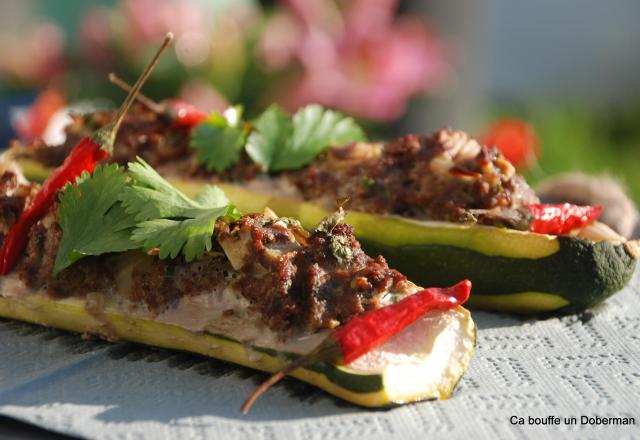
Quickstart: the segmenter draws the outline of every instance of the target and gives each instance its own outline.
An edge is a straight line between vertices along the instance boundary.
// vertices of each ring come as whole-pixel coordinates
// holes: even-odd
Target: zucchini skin
[[[596,305],[624,287],[631,280],[639,253],[628,251],[624,244],[614,244],[604,241],[596,243],[588,240],[565,236],[558,237],[484,226],[437,225],[389,216],[356,212],[349,215],[346,221],[354,224],[356,236],[369,255],[384,255],[391,267],[397,269],[418,285],[449,286],[467,277],[474,283],[469,305],[484,309],[521,314],[572,313]],[[255,192],[234,184],[221,184],[226,194],[241,211],[248,212],[260,211],[268,205],[282,216],[297,217],[306,228],[313,228],[329,211],[310,202],[298,202],[268,194]],[[42,181],[51,171],[31,160],[21,160],[26,177],[35,181]],[[191,196],[198,192],[206,181],[172,179],[173,184]],[[483,300],[475,302],[474,295]]]
[[[614,244],[606,241],[596,242],[576,237],[547,235],[486,226],[450,224],[439,222],[422,222],[398,217],[357,212],[350,212],[345,221],[354,225],[356,236],[368,254],[385,256],[390,266],[400,271],[416,284],[445,287],[466,278],[471,280],[474,286],[469,305],[490,310],[522,314],[574,313],[600,303],[624,287],[630,280],[635,269],[638,253],[628,249],[626,244]],[[243,212],[259,211],[268,205],[280,215],[299,219],[306,228],[313,228],[329,212],[317,204],[306,202],[296,202],[284,198],[253,192],[237,185],[222,184],[223,189],[232,202]],[[174,180],[173,184],[191,195],[201,188],[202,182]],[[482,300],[476,302],[473,295]]]
[[[499,311],[510,311],[515,313],[574,312],[596,305],[624,287],[632,277],[637,260],[626,252],[623,245],[615,245],[605,241],[596,243],[587,240],[571,237],[557,237],[559,249],[556,253],[541,258],[529,259],[486,255],[470,249],[448,245],[426,244],[398,246],[387,246],[360,236],[361,243],[368,253],[384,255],[391,267],[397,268],[410,279],[419,284],[445,286],[465,277],[473,281],[472,301],[474,295],[493,296],[505,296],[505,305]],[[550,304],[537,305],[514,301],[514,309],[510,308],[506,299],[510,295],[529,292],[554,296],[561,299]],[[480,308],[488,308],[480,304],[476,304]]]
[[[147,345],[196,353],[266,372],[275,372],[300,355],[267,348],[245,345],[231,338],[206,332],[193,332],[177,326],[129,316],[108,308],[98,318],[86,310],[84,300],[77,298],[69,298],[59,301],[36,295],[17,299],[0,296],[0,317],[24,321],[74,332],[100,335],[108,340],[119,339]],[[449,398],[467,367],[477,340],[475,325],[466,309],[458,307],[464,314],[467,325],[473,329],[473,347],[462,363],[462,371],[453,383],[442,383],[438,390],[427,392],[418,390],[413,394],[399,397],[390,395],[385,385],[385,376],[381,373],[363,373],[343,365],[316,363],[293,371],[290,375],[338,397],[364,407],[390,407],[405,403]]]

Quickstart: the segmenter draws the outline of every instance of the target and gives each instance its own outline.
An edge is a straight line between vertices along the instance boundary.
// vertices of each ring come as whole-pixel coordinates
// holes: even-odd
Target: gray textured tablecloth
[[[96,439],[222,438],[227,439],[312,439],[385,438],[419,439],[432,438],[497,439],[526,438],[640,438],[640,274],[637,270],[631,286],[587,314],[535,321],[479,312],[473,313],[479,329],[477,351],[466,374],[453,397],[445,401],[418,403],[388,410],[372,411],[351,406],[311,387],[290,379],[276,386],[261,398],[248,416],[240,416],[240,403],[265,375],[198,356],[131,345],[83,341],[79,336],[12,321],[0,321],[0,413],[59,432]],[[624,426],[581,424],[581,417],[634,417],[636,425]],[[529,417],[548,420],[548,416],[560,418],[560,425],[538,426],[529,424]],[[566,424],[567,417],[576,417],[577,424]],[[525,425],[512,424],[522,418]]]

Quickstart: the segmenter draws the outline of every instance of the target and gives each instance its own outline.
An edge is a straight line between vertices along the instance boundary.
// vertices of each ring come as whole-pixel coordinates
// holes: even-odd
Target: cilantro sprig
[[[222,171],[232,166],[240,160],[240,154],[243,147],[249,157],[265,171],[272,172],[299,168],[310,162],[319,154],[331,145],[366,139],[364,132],[354,120],[335,111],[326,109],[318,105],[309,105],[299,110],[291,117],[276,105],[272,105],[251,124],[242,124],[236,120],[231,122],[227,116],[214,113],[209,120],[202,122],[196,129],[191,139],[191,145],[198,150],[198,157],[207,169],[218,171]],[[235,107],[235,115],[241,114]]]
[[[85,256],[114,252],[121,252],[139,247],[130,237],[136,221],[127,214],[119,199],[122,192],[127,185],[127,178],[120,167],[116,163],[97,167],[91,176],[86,171],[77,179],[76,184],[68,184],[60,195],[59,216],[59,224],[63,232],[54,266],[53,273],[54,277],[62,270]]]
[[[241,153],[246,141],[248,130],[243,125],[241,119],[243,109],[239,106],[228,108],[223,114],[214,112],[204,121],[197,126],[191,140],[191,146],[196,149],[198,158],[208,170],[223,171],[239,161]]]
[[[59,223],[63,233],[53,271],[54,276],[78,260],[86,256],[137,249],[147,251],[159,247],[159,258],[176,258],[181,252],[187,262],[199,258],[212,248],[212,235],[218,218],[236,219],[241,215],[226,197],[220,188],[208,186],[192,200],[159,175],[150,165],[138,157],[137,162],[128,164],[128,171],[114,163],[96,167],[92,175],[85,173],[73,184],[67,185],[60,195],[60,203],[58,209]]]
[[[122,202],[127,213],[133,216],[137,222],[132,235],[132,240],[140,244],[145,251],[159,247],[159,258],[175,258],[182,251],[187,261],[201,258],[205,251],[210,251],[212,247],[211,237],[217,220],[222,217],[231,218],[238,218],[239,214],[220,188],[208,186],[192,200],[163,179],[150,165],[138,157],[138,163],[129,163],[129,173],[133,181],[122,193]]]

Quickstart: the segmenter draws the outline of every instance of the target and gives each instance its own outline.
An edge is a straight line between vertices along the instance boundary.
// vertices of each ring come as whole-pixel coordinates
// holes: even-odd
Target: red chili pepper
[[[583,227],[592,223],[600,216],[602,209],[601,205],[593,206],[582,206],[566,203],[562,204],[534,204],[526,206],[532,214],[534,219],[530,227],[530,232],[555,235],[564,235],[577,228]]]
[[[173,119],[175,127],[185,128],[188,129],[194,127],[208,118],[207,114],[201,111],[191,104],[178,99],[171,99],[163,101],[159,103],[140,93],[137,97],[138,101],[156,113],[167,114]],[[109,73],[109,81],[123,90],[129,92],[132,88],[129,84],[118,77],[113,73]]]
[[[449,288],[427,288],[396,303],[382,308],[362,313],[336,329],[313,350],[308,354],[297,359],[272,376],[253,392],[242,407],[242,412],[246,414],[257,398],[271,386],[297,368],[316,362],[337,362],[341,360],[344,364],[348,364],[383,344],[430,311],[437,310],[446,310],[462,304],[468,299],[471,288],[470,280],[465,280]]]
[[[172,99],[167,101],[170,107],[170,111],[174,119],[174,124],[179,127],[189,128],[194,127],[208,118],[207,114],[201,111],[191,104],[177,99]]]
[[[43,135],[52,116],[59,110],[65,106],[65,100],[62,93],[54,87],[50,87],[39,94],[34,102],[25,113],[25,114],[18,119],[16,123],[16,130],[21,139],[31,141]]]
[[[540,144],[534,128],[529,124],[523,121],[512,118],[504,118],[496,121],[488,127],[484,134],[480,136],[480,142],[489,147],[496,146],[511,163],[516,167],[521,170],[529,168],[535,164],[540,154]]]
[[[0,250],[0,275],[6,275],[12,268],[15,262],[27,243],[29,230],[38,220],[44,216],[53,204],[58,193],[68,182],[72,182],[85,171],[91,173],[97,164],[109,156],[108,151],[102,149],[89,137],[84,137],[74,148],[61,166],[56,169],[44,182],[34,198],[11,228]]]
[[[448,309],[464,303],[468,299],[471,287],[471,281],[465,280],[448,289],[432,288],[425,289],[395,304],[360,314],[335,330],[332,336],[339,343],[344,364],[349,364],[361,356],[382,344],[424,315],[427,311]]]
[[[116,134],[124,117],[134,100],[141,87],[155,66],[160,55],[173,38],[172,34],[168,33],[162,45],[136,83],[111,122],[98,130],[90,137],[84,137],[74,148],[61,166],[56,169],[43,183],[39,191],[9,231],[0,251],[0,275],[6,275],[12,268],[27,242],[29,229],[48,212],[59,192],[68,182],[72,183],[85,171],[91,173],[99,162],[107,158],[112,152]]]

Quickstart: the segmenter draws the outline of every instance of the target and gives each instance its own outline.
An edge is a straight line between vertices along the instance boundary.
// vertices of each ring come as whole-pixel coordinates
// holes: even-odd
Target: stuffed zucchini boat
[[[497,149],[484,147],[461,131],[443,130],[428,136],[408,136],[386,143],[344,142],[344,137],[333,136],[343,141],[340,146],[331,146],[305,165],[291,165],[296,169],[287,169],[287,157],[299,158],[300,136],[317,140],[317,127],[330,125],[332,113],[321,113],[316,125],[299,123],[302,128],[296,133],[296,121],[314,121],[312,109],[303,109],[293,117],[293,133],[290,138],[274,135],[268,122],[282,116],[269,110],[256,121],[245,145],[236,151],[237,159],[225,168],[215,167],[213,160],[229,152],[214,143],[207,147],[206,140],[223,136],[227,144],[238,142],[230,125],[216,132],[207,120],[195,128],[176,124],[171,116],[138,105],[125,121],[115,146],[113,160],[122,164],[140,154],[187,194],[196,193],[205,183],[218,182],[240,210],[251,212],[270,206],[282,215],[298,218],[305,227],[311,227],[335,208],[336,200],[348,199],[350,213],[346,221],[355,226],[357,236],[367,252],[384,255],[389,263],[420,284],[445,286],[465,277],[472,280],[475,288],[470,303],[476,307],[518,313],[572,312],[595,305],[623,288],[632,276],[639,253],[637,242],[627,241],[601,223],[581,224],[566,234],[554,235],[530,232],[533,218],[527,206],[540,202],[534,192]],[[57,146],[37,145],[14,150],[30,178],[41,179],[49,173],[48,168],[61,162],[80,135],[105,123],[108,112],[74,117],[74,123],[67,127],[67,143]],[[265,147],[272,138],[284,143],[282,155],[272,154],[264,161]],[[338,135],[348,130],[343,128],[334,130]],[[357,131],[351,130],[352,136],[360,137]]]
[[[0,316],[102,337],[108,340],[126,340],[155,346],[194,352],[272,373],[315,348],[330,334],[355,318],[399,304],[424,292],[380,257],[373,259],[366,255],[353,235],[353,227],[342,223],[340,212],[329,217],[310,233],[295,220],[272,213],[241,215],[218,188],[208,187],[192,199],[170,185],[142,160],[124,168],[114,164],[99,166],[91,174],[85,173],[76,183],[67,185],[54,205],[29,231],[26,247],[9,272],[0,278]],[[384,343],[351,362],[315,362],[293,371],[291,375],[357,405],[374,407],[449,397],[468,365],[475,346],[475,326],[467,310],[453,303],[445,307],[432,309]],[[0,238],[4,245],[14,226],[42,189],[24,179],[14,165],[5,163],[0,178]]]

